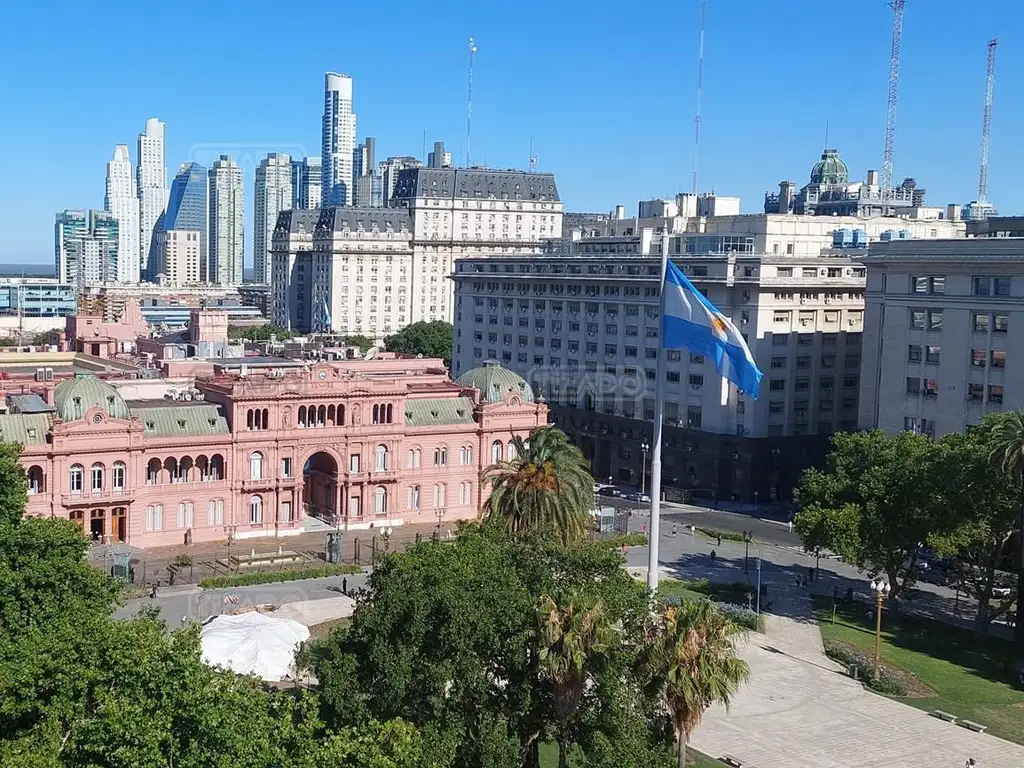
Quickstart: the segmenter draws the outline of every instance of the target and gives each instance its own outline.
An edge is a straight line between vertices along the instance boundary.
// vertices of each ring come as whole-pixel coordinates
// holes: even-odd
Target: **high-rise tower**
[[[209,243],[208,282],[226,285],[241,285],[243,278],[244,238],[243,214],[244,208],[243,175],[237,161],[223,154],[214,164],[209,173]]]
[[[199,259],[200,282],[209,280],[208,256],[209,240],[208,220],[209,210],[208,171],[204,166],[194,162],[188,162],[181,166],[172,183],[166,214],[160,230],[164,231],[187,230],[200,232]]]
[[[254,207],[254,227],[253,248],[254,280],[258,283],[269,283],[271,276],[271,259],[270,252],[274,228],[277,220],[277,214],[292,207],[292,163],[289,155],[282,153],[270,153],[258,166],[255,173]]]
[[[355,199],[353,156],[356,146],[356,116],[352,109],[352,78],[346,75],[327,72],[325,78],[325,96],[322,131],[323,206],[353,205]]]
[[[141,266],[140,255],[140,217],[138,193],[129,152],[128,145],[116,145],[112,159],[106,166],[106,184],[104,202],[105,211],[113,215],[119,224],[118,267],[117,281],[124,283],[139,283]]]
[[[118,281],[119,222],[112,214],[104,211],[66,210],[57,214],[55,222],[55,268],[57,279],[63,283],[72,283],[80,287],[85,285]]]
[[[322,191],[322,178],[321,157],[306,157],[299,160],[294,158],[291,163],[292,171],[292,201],[291,208],[296,209],[316,209],[321,207]]]
[[[146,123],[144,130],[138,137],[137,172],[137,191],[139,199],[139,232],[140,270],[144,278],[149,276],[149,261],[153,246],[153,231],[168,202],[167,173],[164,154],[165,124],[156,118],[149,118]]]

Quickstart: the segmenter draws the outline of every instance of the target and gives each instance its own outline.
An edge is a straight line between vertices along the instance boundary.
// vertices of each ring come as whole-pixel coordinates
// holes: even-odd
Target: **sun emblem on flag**
[[[720,313],[714,312],[710,316],[710,322],[711,328],[715,335],[722,341],[726,341],[728,337],[728,322]]]

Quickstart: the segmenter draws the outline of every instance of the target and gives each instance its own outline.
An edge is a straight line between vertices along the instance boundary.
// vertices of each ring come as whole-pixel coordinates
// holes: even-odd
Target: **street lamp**
[[[231,556],[231,548],[238,526],[234,524],[224,524],[223,528],[227,541],[227,572],[230,577],[231,574],[232,565]]]
[[[752,541],[752,531],[743,531],[743,538],[745,545],[745,556],[744,573],[749,573],[749,545]]]
[[[640,490],[641,496],[645,491],[646,469],[646,462],[648,451],[650,450],[650,446],[646,440],[643,440],[640,447],[642,458],[641,485]]]
[[[755,512],[757,511],[759,502],[759,493],[758,489],[753,491],[754,500],[754,504]]]
[[[772,480],[771,491],[773,495],[772,502],[778,502],[778,458],[781,452],[778,447],[773,447],[770,452],[772,463]]]
[[[389,543],[391,536],[393,532],[393,528],[390,526],[382,531],[382,537],[384,542],[385,552],[386,554],[389,550]]]
[[[891,591],[891,585],[883,578],[879,576],[875,578],[870,582],[870,586],[875,596],[876,608],[876,619],[875,642],[873,669],[873,678],[876,682],[879,678],[880,662],[881,620],[882,620],[883,602],[887,598]]]
[[[434,509],[434,513],[437,518],[437,522],[436,533],[435,535],[437,540],[440,540],[441,536],[441,528],[442,520],[446,512],[445,507],[437,507]]]

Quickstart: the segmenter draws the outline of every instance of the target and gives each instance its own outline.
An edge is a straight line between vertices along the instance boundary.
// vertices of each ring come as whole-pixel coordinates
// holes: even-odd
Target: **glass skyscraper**
[[[162,223],[162,229],[166,231],[179,230],[192,230],[200,232],[200,262],[201,280],[207,280],[208,252],[208,224],[209,202],[208,169],[194,161],[182,165],[172,183],[166,214]]]

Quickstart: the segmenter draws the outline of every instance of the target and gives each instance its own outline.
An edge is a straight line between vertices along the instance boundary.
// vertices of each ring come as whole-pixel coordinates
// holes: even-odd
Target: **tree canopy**
[[[416,355],[421,354],[425,357],[432,357],[444,359],[446,365],[450,365],[452,350],[453,328],[450,323],[439,321],[420,321],[410,324],[393,335],[386,337],[384,341],[386,351]]]

